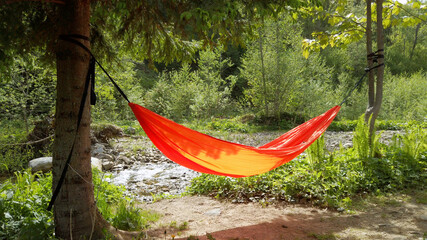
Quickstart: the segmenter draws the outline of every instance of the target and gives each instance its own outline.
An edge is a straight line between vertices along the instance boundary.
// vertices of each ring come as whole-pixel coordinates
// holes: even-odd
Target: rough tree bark
[[[97,239],[102,237],[102,229],[105,225],[97,210],[94,199],[90,158],[91,149],[90,138],[90,106],[87,98],[76,141],[69,170],[67,174],[63,185],[54,205],[55,236],[62,239]],[[55,137],[53,149],[53,187],[56,186],[64,166],[76,133],[76,124],[90,58],[89,54],[77,45],[64,41],[59,40],[56,48],[57,68],[57,95],[55,121]],[[90,17],[90,0],[67,0],[64,5],[60,7],[59,34],[78,34],[89,37],[90,31],[89,23]],[[80,40],[85,46],[90,47],[89,41]]]

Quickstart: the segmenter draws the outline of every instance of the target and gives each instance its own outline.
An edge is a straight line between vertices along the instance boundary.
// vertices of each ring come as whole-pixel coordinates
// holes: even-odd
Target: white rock
[[[204,215],[209,216],[219,216],[221,214],[221,210],[220,208],[216,208],[211,210],[210,210],[204,213]]]
[[[31,171],[34,173],[39,171],[46,172],[50,171],[52,168],[52,157],[41,157],[29,161],[29,168],[31,168]]]
[[[96,168],[100,171],[102,172],[102,161],[100,159],[93,157],[91,157],[91,162],[92,168]]]
[[[40,157],[42,158],[37,158],[29,161],[29,167],[33,173],[40,171],[45,172],[47,172],[52,170],[52,157]],[[100,159],[92,157],[91,160],[92,167],[95,168],[100,169],[98,170],[102,171],[102,163]]]

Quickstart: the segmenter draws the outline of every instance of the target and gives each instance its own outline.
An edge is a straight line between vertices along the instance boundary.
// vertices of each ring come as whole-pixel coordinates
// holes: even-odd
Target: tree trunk
[[[418,35],[421,25],[421,23],[418,23],[415,30],[415,36],[412,48],[410,54],[410,59],[411,61],[414,53],[414,51],[415,50],[417,43],[418,39]]]
[[[367,124],[372,113],[375,100],[375,81],[374,74],[371,70],[368,74],[368,104],[367,108],[365,112],[365,121]],[[366,15],[367,13],[366,32],[366,48],[367,54],[371,54],[373,52],[372,49],[372,19],[371,0],[366,0],[367,10]],[[367,60],[368,68],[371,68],[373,65],[373,59],[368,57]]]
[[[106,226],[95,205],[91,168],[90,117],[90,106],[87,98],[72,157],[70,165],[60,192],[54,204],[54,216],[56,237],[63,239],[96,239],[102,237],[102,227]],[[59,40],[56,51],[57,61],[57,95],[55,121],[55,139],[53,149],[53,187],[56,187],[74,139],[78,114],[90,58],[89,54],[75,44]],[[67,0],[64,5],[60,7],[59,34],[78,34],[89,37],[90,31],[89,23],[90,17],[90,0]],[[79,40],[85,45],[90,47],[89,41]]]
[[[266,83],[265,68],[264,64],[263,47],[263,37],[264,39],[262,28],[264,28],[264,22],[262,18],[262,25],[259,30],[260,37],[259,40],[260,55],[261,61],[261,65],[262,77],[264,92],[264,102],[265,112],[265,116],[268,117],[268,111],[267,92]]]
[[[377,69],[376,89],[375,98],[375,102],[373,107],[372,116],[369,125],[370,135],[372,135],[374,131],[375,121],[378,116],[381,107],[383,95],[383,86],[384,68],[384,64]],[[383,0],[376,0],[377,10],[377,41],[378,55],[384,55],[384,42],[383,25],[382,20],[383,4]],[[384,58],[379,56],[378,61],[379,66],[384,63]]]

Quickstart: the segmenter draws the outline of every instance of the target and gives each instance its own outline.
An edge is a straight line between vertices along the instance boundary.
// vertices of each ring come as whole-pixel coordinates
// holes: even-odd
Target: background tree
[[[345,46],[349,43],[360,40],[366,33],[366,45],[367,55],[373,54],[372,45],[372,16],[374,16],[377,49],[375,59],[380,66],[376,70],[376,81],[372,70],[368,75],[368,105],[365,115],[365,121],[369,122],[371,135],[374,130],[375,121],[379,114],[381,107],[383,96],[384,60],[384,44],[385,40],[384,33],[384,27],[396,26],[400,24],[411,25],[417,25],[426,20],[427,16],[427,11],[420,12],[417,16],[412,14],[399,15],[402,9],[407,13],[411,12],[407,10],[398,2],[388,1],[385,3],[382,1],[376,1],[374,11],[371,12],[371,1],[366,2],[367,6],[366,10],[365,17],[351,12],[347,2],[340,2],[334,7],[332,12],[326,11],[321,7],[317,8],[308,8],[304,9],[303,14],[314,14],[319,13],[319,19],[328,19],[329,24],[335,27],[332,31],[318,32],[312,33],[316,40],[307,40],[302,43],[305,50],[305,56],[308,56],[310,50],[318,50],[326,48],[328,46]],[[427,9],[426,7],[421,5],[419,1],[411,1],[409,6],[418,9]],[[367,64],[370,69],[373,65],[373,58],[368,58]]]

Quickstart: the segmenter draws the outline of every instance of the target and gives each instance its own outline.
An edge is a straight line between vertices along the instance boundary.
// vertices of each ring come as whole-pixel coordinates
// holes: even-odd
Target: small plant
[[[323,135],[320,137],[306,150],[307,154],[307,158],[308,162],[313,169],[317,163],[318,164],[322,162],[326,157],[325,152],[325,144],[324,135]]]
[[[129,202],[125,200],[121,200],[118,204],[118,206],[115,212],[115,215],[112,220],[112,225],[120,229],[134,231],[138,230],[147,229],[150,223],[158,220],[160,216],[157,214],[151,213],[150,211],[146,211],[136,207],[134,202]]]
[[[356,127],[353,133],[353,144],[357,154],[359,158],[363,159],[367,159],[367,158],[376,156],[380,151],[380,143],[379,141],[381,134],[375,134],[375,130],[371,136],[368,125],[364,121],[364,114],[359,119],[357,123]]]

